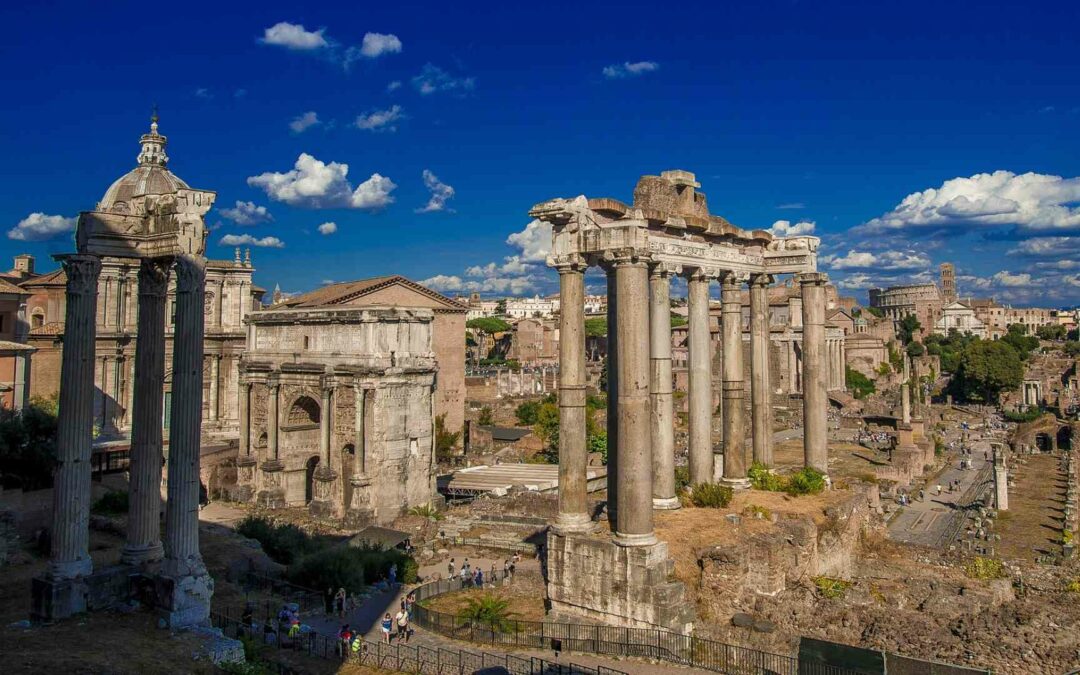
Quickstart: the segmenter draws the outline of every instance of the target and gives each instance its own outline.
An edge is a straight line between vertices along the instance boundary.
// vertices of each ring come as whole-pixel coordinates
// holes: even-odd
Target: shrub
[[[728,506],[733,496],[733,488],[715,483],[706,482],[695,484],[692,488],[690,496],[690,501],[694,506],[702,508],[722,508]]]
[[[243,536],[259,541],[267,555],[276,562],[287,565],[291,564],[304,555],[325,547],[325,541],[315,540],[298,526],[288,523],[276,524],[264,517],[249,516],[237,525],[237,532]]]
[[[875,386],[873,382],[860,372],[847,366],[845,373],[846,385],[856,399],[861,399],[875,392]]]
[[[1062,533],[1061,541],[1063,545],[1070,545],[1074,540],[1074,535],[1072,531],[1068,529],[1064,529]]]
[[[783,477],[774,473],[766,466],[754,461],[748,472],[748,476],[754,489],[777,492],[786,490],[786,482]]]
[[[129,493],[125,491],[111,490],[106,493],[93,504],[91,511],[97,514],[112,515],[123,514],[129,512]]]
[[[1043,415],[1044,411],[1038,406],[1030,406],[1021,411],[1004,410],[1003,415],[1005,419],[1011,422],[1021,423],[1034,421]]]
[[[408,512],[409,514],[424,517],[434,521],[438,521],[443,520],[445,516],[441,513],[431,504],[426,504],[410,508]]]
[[[998,579],[1006,577],[1004,567],[1001,561],[993,558],[976,557],[971,561],[963,566],[963,570],[970,578],[984,580]]]
[[[490,593],[485,593],[476,597],[468,598],[466,605],[458,611],[458,618],[470,624],[476,624],[496,630],[509,632],[512,628],[512,614],[509,609],[510,601]]]
[[[686,466],[676,466],[674,471],[676,488],[676,493],[680,494],[686,491],[690,484],[689,477],[689,468]]]
[[[494,415],[491,406],[484,406],[479,413],[478,424],[482,426],[490,426],[494,424]]]
[[[1080,577],[1072,580],[1066,585],[1066,591],[1073,593],[1080,594]]]
[[[759,505],[749,504],[743,510],[743,515],[750,517],[759,517],[767,520],[771,518],[771,511],[767,508]]]
[[[297,563],[288,568],[287,578],[294,583],[316,589],[342,587],[351,592],[358,591],[366,585],[370,585],[387,576],[392,565],[396,564],[398,569],[398,580],[407,583],[413,583],[417,580],[418,566],[414,560],[398,549],[385,549],[374,547],[335,546],[304,557]]]
[[[812,577],[818,592],[824,597],[828,599],[838,599],[843,597],[846,592],[851,586],[852,582],[842,580],[825,576]]]
[[[784,491],[793,496],[817,494],[823,491],[826,486],[824,474],[810,467],[805,467],[789,477]]]
[[[519,425],[531,427],[537,423],[539,409],[542,401],[536,400],[521,403],[515,410],[515,415]]]

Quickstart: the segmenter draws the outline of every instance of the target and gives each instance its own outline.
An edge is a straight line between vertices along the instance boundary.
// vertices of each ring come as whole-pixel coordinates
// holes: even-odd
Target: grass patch
[[[963,566],[963,570],[967,576],[973,579],[984,580],[988,580],[1004,578],[1006,575],[1002,561],[993,558],[975,557],[973,560]]]
[[[410,508],[408,514],[424,517],[434,521],[439,521],[443,520],[445,516],[441,513],[432,504],[427,504]]]
[[[754,462],[748,472],[748,476],[754,489],[773,492],[784,492],[792,496],[815,494],[822,492],[826,486],[824,474],[812,468],[806,467],[788,476],[783,476],[772,472],[767,466]]]
[[[722,508],[728,506],[733,497],[734,492],[731,487],[726,486],[715,483],[706,483],[695,484],[692,488],[689,496],[690,502],[693,506],[701,508]]]
[[[759,517],[766,520],[771,519],[771,511],[765,507],[753,504],[748,504],[743,510],[743,515],[749,517]]]
[[[826,599],[839,599],[843,597],[848,589],[852,586],[852,582],[825,576],[812,577],[812,580],[819,593]]]
[[[1066,586],[1065,591],[1073,593],[1080,594],[1080,577],[1078,577],[1069,582]]]

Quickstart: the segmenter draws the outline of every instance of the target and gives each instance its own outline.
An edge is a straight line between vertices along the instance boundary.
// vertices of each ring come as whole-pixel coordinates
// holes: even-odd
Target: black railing
[[[416,626],[451,638],[500,646],[647,658],[732,675],[799,675],[797,658],[658,629],[654,629],[505,619],[494,623],[484,623],[431,609],[419,603],[445,593],[476,587],[472,582],[458,578],[450,578],[427,583],[414,589],[415,599],[413,622]],[[484,587],[495,586],[505,581],[503,573],[496,571],[494,580],[485,577]]]
[[[256,593],[263,599],[267,594],[278,598],[283,602],[297,604],[300,612],[307,613],[323,609],[325,604],[323,594],[316,590],[297,585],[280,579],[265,576],[254,573],[249,573],[244,576],[243,588],[246,593]],[[270,600],[262,600],[263,604]]]
[[[570,663],[562,664],[535,657],[521,657],[508,654],[498,654],[396,643],[390,644],[363,639],[347,642],[341,639],[312,632],[302,633],[290,638],[284,626],[279,626],[276,619],[268,616],[261,622],[254,621],[254,617],[240,618],[230,612],[211,614],[212,623],[230,637],[238,638],[247,637],[257,640],[268,648],[294,651],[312,657],[410,673],[438,675],[470,675],[486,668],[500,668],[513,675],[629,675],[625,672],[601,666],[591,667]],[[286,675],[291,675],[297,671],[276,662],[271,665]]]

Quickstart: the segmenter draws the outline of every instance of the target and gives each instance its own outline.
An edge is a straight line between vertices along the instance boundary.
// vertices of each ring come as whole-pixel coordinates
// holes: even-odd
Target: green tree
[[[856,399],[861,399],[875,392],[875,387],[874,382],[860,372],[847,366],[846,371],[846,385]]]
[[[584,325],[586,337],[603,337],[607,335],[608,326],[606,317],[593,317],[585,320]]]
[[[0,410],[0,485],[6,488],[20,488],[24,490],[36,490],[50,487],[55,464],[58,403],[58,394],[47,398],[34,397],[28,406],[19,411]]]
[[[1060,324],[1047,324],[1049,325],[1039,326],[1036,330],[1036,336],[1042,340],[1057,341],[1064,340],[1067,332],[1065,326]]]
[[[872,315],[878,318],[884,318],[885,315],[883,310],[879,308],[875,307],[866,307],[865,310]]]
[[[489,406],[484,406],[481,410],[478,419],[478,424],[482,426],[490,426],[494,425],[494,417],[492,408]]]
[[[670,324],[671,328],[679,327],[687,325],[688,319],[684,316],[672,313],[670,319]]]
[[[533,427],[534,433],[543,441],[549,452],[557,456],[559,440],[559,409],[555,403],[545,402],[538,407],[536,414],[536,421]]]
[[[469,320],[466,324],[467,328],[486,334],[495,334],[511,330],[510,324],[503,319],[496,317],[480,317]]]
[[[434,425],[436,458],[442,461],[448,460],[454,452],[461,437],[461,432],[450,432],[445,429],[446,414],[436,416]]]
[[[1007,333],[999,341],[1010,345],[1017,353],[1022,361],[1026,361],[1032,352],[1039,347],[1039,342],[1038,338],[1028,335],[1027,327],[1021,324],[1010,324],[1007,328]]]
[[[1019,387],[1023,377],[1023,363],[1017,351],[1003,339],[996,341],[979,341],[969,344],[960,356],[959,365],[953,383],[962,397],[966,398],[977,397],[988,403],[996,403],[1001,391]]]
[[[921,324],[915,315],[910,314],[903,317],[897,324],[897,334],[902,343],[906,345],[913,339],[913,335],[921,329]]]
[[[906,349],[908,356],[913,358],[921,356],[926,353],[926,348],[921,342],[913,340],[907,344]]]
[[[479,626],[497,631],[504,631],[509,632],[513,627],[513,614],[510,610],[510,601],[489,592],[477,597],[467,598],[466,605],[458,611],[458,618],[467,624]]]
[[[1075,357],[1080,354],[1080,341],[1073,340],[1069,340],[1064,343],[1063,348],[1066,354],[1072,357]]]
[[[597,429],[587,436],[587,451],[590,453],[600,453],[602,464],[606,465],[608,461],[608,454],[607,433],[605,429]]]
[[[542,403],[538,400],[534,400],[524,402],[517,407],[515,411],[515,416],[519,425],[530,427],[536,424],[539,409]]]

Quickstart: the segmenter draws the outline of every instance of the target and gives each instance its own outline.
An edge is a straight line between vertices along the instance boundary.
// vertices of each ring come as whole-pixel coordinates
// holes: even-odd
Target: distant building
[[[559,300],[558,296],[542,298],[538,295],[532,298],[507,298],[505,315],[511,319],[532,318],[550,318],[559,311]]]
[[[0,279],[0,407],[10,410],[20,410],[28,403],[30,395],[31,357],[35,349],[27,344],[27,300],[29,293],[6,279]],[[16,259],[16,270],[21,258],[29,258],[32,272],[33,257],[19,255]]]
[[[955,275],[955,269],[952,263],[945,262],[941,264],[939,268],[940,272],[941,292],[945,303],[954,303],[957,299],[957,293]]]
[[[467,298],[458,298],[456,301],[467,306],[466,321],[470,321],[474,319],[490,317],[495,316],[498,312],[499,302],[491,300],[486,301],[481,298],[480,294],[474,292]]]
[[[943,307],[945,303],[941,291],[935,283],[923,283],[890,287],[885,289],[869,289],[870,307],[881,310],[885,316],[897,323],[907,316],[915,316],[918,320],[923,334],[930,332],[941,317]]]
[[[946,336],[952,331],[956,331],[962,335],[971,335],[985,340],[988,336],[987,326],[978,319],[974,310],[963,302],[955,301],[943,306],[941,318],[934,324],[934,333]]]
[[[555,321],[529,318],[517,321],[513,326],[508,358],[517,361],[523,365],[552,365],[558,362],[559,331]]]
[[[606,295],[586,295],[584,302],[584,310],[586,315],[605,315],[607,310],[607,299]]]

